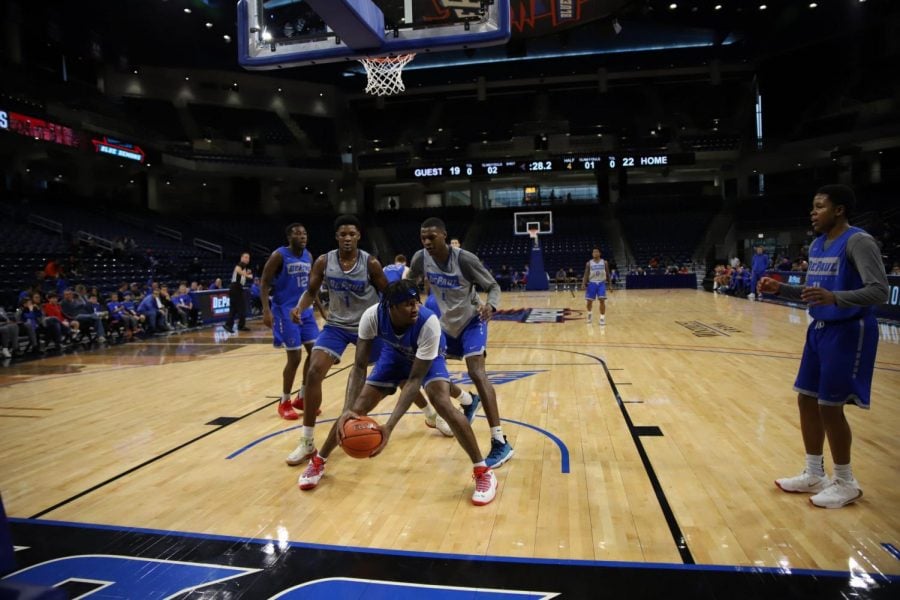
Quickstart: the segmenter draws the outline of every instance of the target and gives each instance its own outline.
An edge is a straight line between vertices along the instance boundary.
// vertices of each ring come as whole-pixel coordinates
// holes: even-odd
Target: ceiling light
[[[280,88],[277,88],[277,92],[280,92],[278,93],[282,92],[282,88],[278,87]]]
[[[187,76],[187,74],[184,78],[185,81],[190,81],[190,76]]]
[[[206,28],[211,29],[213,27],[213,23],[211,22],[206,22],[205,24]]]
[[[191,14],[191,9],[186,7],[186,8],[183,9],[185,14]]]
[[[721,4],[717,4],[716,6],[715,4],[714,10],[718,11],[722,9],[722,5]]]
[[[669,5],[669,9],[672,10],[673,10],[677,9],[678,5],[674,2]]]
[[[224,37],[223,38],[226,43],[230,43],[231,41],[231,36],[226,34],[222,36]]]
[[[809,5],[809,8],[812,9],[816,8],[819,5],[815,2],[811,2]]]
[[[766,4],[762,4],[760,5],[759,6],[759,10],[765,10],[767,9],[767,5]]]

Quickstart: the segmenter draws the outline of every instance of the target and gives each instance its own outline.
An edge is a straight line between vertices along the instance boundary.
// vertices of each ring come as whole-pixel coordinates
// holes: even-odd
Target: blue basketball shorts
[[[471,320],[458,337],[452,337],[445,332],[446,342],[446,355],[448,358],[463,359],[473,356],[483,355],[486,350],[486,344],[488,333],[487,323],[484,322],[477,316]]]
[[[809,326],[800,366],[794,386],[795,391],[818,399],[820,405],[836,406],[851,403],[865,409],[869,409],[872,380],[878,340],[878,327],[874,314],[856,319],[834,322],[814,321]]]
[[[313,350],[320,350],[332,356],[336,364],[340,362],[341,357],[349,344],[356,345],[358,340],[357,330],[344,329],[327,323],[323,328],[317,339]],[[369,359],[370,364],[376,361],[381,352],[383,346],[381,340],[376,338],[372,342]]]
[[[386,395],[392,395],[401,382],[408,379],[414,362],[387,344],[383,350],[366,381],[367,384],[378,388],[382,388]],[[423,388],[433,381],[451,381],[444,356],[439,354],[432,362],[430,367],[422,382]]]
[[[589,282],[585,292],[585,300],[606,299],[606,286],[605,282]]]
[[[293,306],[282,306],[272,305],[271,309],[273,320],[273,346],[278,347],[283,347],[287,350],[298,350],[305,344],[314,342],[319,334],[319,329],[314,316],[312,307],[302,313],[300,325],[291,321],[290,312]]]

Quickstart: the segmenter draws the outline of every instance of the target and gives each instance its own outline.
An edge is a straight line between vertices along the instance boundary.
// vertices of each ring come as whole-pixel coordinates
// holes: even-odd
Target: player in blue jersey
[[[385,276],[389,283],[392,283],[406,278],[408,272],[407,259],[402,253],[395,256],[393,264],[385,266],[383,269]]]
[[[300,417],[294,409],[303,410],[303,396],[310,366],[310,355],[319,330],[311,307],[303,313],[300,323],[294,323],[290,314],[308,285],[313,256],[307,251],[308,232],[301,223],[292,223],[286,227],[287,244],[274,251],[265,264],[260,284],[260,301],[262,305],[263,322],[266,327],[272,327],[275,347],[285,347],[287,359],[283,372],[283,386],[281,399],[278,406],[278,413],[283,419],[295,420]],[[301,347],[306,348],[307,354],[303,367],[302,384],[298,397],[291,401],[290,396],[301,357]],[[269,297],[272,293],[271,308]]]
[[[606,301],[606,291],[609,286],[610,271],[606,261],[601,257],[602,253],[599,248],[593,248],[592,253],[592,259],[586,263],[583,279],[583,286],[585,290],[585,294],[587,317],[587,322],[592,323],[592,307],[594,299],[599,300],[600,324],[605,325]]]
[[[472,462],[476,485],[472,498],[473,505],[485,505],[492,501],[496,494],[497,480],[480,451],[475,436],[467,419],[451,405],[449,394],[449,375],[444,357],[445,341],[438,318],[428,309],[420,306],[417,285],[408,279],[389,284],[380,303],[367,309],[360,320],[354,365],[351,371],[349,387],[361,389],[332,428],[320,452],[314,456],[298,483],[301,490],[310,490],[316,487],[324,475],[327,458],[336,447],[346,421],[369,413],[384,398],[402,387],[401,393],[388,421],[379,427],[383,437],[381,445],[372,452],[372,458],[384,450],[396,425],[417,397],[420,386],[424,386],[438,413],[447,420],[456,438]],[[366,379],[366,370],[371,348],[375,340],[381,341],[382,351],[370,375]]]
[[[314,430],[322,399],[322,383],[330,368],[338,362],[349,344],[357,344],[357,332],[361,316],[365,310],[379,302],[379,293],[388,285],[380,263],[376,258],[358,247],[363,228],[357,218],[351,215],[342,215],[335,220],[335,236],[339,247],[319,257],[312,265],[307,288],[290,314],[295,322],[300,322],[302,314],[311,307],[323,283],[327,283],[329,294],[329,309],[325,324],[310,354],[310,364],[304,398],[303,428],[298,445],[286,458],[287,465],[297,466],[315,455]],[[421,395],[417,394],[417,404],[425,411],[426,423],[433,427],[437,414]],[[348,380],[344,408],[358,396],[360,384],[354,388],[354,380]],[[372,345],[372,363],[380,353],[380,343]]]
[[[849,225],[848,218],[857,204],[852,189],[844,185],[828,185],[819,189],[814,197],[811,215],[812,225],[818,236],[810,246],[807,278],[804,286],[787,285],[767,277],[760,279],[757,291],[806,302],[813,320],[808,329],[800,366],[794,387],[798,394],[801,431],[806,453],[806,465],[800,475],[776,480],[776,485],[783,491],[813,493],[810,500],[813,505],[825,508],[839,508],[855,501],[863,494],[851,471],[851,430],[844,413],[844,406],[851,403],[868,410],[878,338],[877,324],[873,308],[889,299],[887,280],[879,249],[874,239],[863,230]],[[830,478],[825,474],[823,451],[826,437],[829,444],[834,465],[834,477]]]

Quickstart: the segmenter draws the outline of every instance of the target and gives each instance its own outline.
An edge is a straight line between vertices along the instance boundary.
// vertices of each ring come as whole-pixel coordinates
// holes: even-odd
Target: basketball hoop
[[[539,247],[538,237],[539,233],[539,228],[528,227],[528,236],[532,239],[534,247]]]
[[[415,52],[393,56],[371,57],[364,57],[359,59],[366,71],[368,78],[368,83],[365,89],[366,93],[378,96],[387,96],[397,94],[405,91],[405,86],[402,80],[402,68],[415,58]]]

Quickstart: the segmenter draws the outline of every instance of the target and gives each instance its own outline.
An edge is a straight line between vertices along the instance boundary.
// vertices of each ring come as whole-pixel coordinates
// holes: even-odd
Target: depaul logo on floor
[[[493,320],[504,321],[509,321],[534,324],[549,323],[561,323],[568,320],[576,320],[582,318],[582,311],[565,308],[519,308],[515,309],[499,310],[492,317]]]

